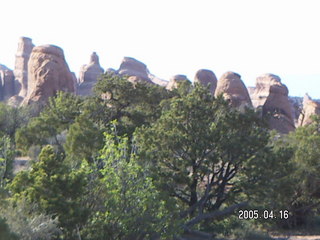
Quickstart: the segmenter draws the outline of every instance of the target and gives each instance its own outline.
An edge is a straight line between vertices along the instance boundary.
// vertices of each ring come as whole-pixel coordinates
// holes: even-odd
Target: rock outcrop
[[[312,118],[310,118],[314,115],[319,115],[320,113],[320,102],[312,99],[307,93],[304,97],[303,102],[303,108],[301,113],[299,117],[299,120],[298,125],[300,126],[304,126],[312,123]]]
[[[28,66],[28,93],[22,104],[29,104],[33,102],[43,103],[47,101],[48,98],[55,95],[58,91],[75,92],[74,85],[75,85],[74,78],[65,60],[64,54],[62,49],[56,46],[52,45],[45,45],[43,46],[38,46],[33,48],[29,61]]]
[[[82,66],[79,75],[79,86],[77,90],[77,94],[85,96],[90,95],[92,94],[92,90],[98,79],[104,72],[104,69],[100,66],[99,59],[98,55],[94,52],[90,55],[90,60],[89,64],[85,65]]]
[[[152,82],[149,77],[149,70],[148,70],[146,65],[143,63],[133,58],[129,57],[124,57],[120,66],[117,72],[120,76],[124,76],[133,77],[135,78],[128,79],[134,82],[145,82],[152,83]]]
[[[299,125],[299,119],[301,112],[302,114],[303,106],[303,97],[295,97],[289,96],[289,101],[291,105],[292,109],[293,116],[294,120],[295,127],[298,127]]]
[[[28,63],[32,49],[34,48],[34,46],[31,39],[26,37],[21,37],[19,40],[18,47],[16,55],[14,71],[15,80],[15,84],[14,86],[15,90],[15,94],[17,94],[22,97],[24,97],[27,95],[28,85]]]
[[[215,96],[223,95],[224,98],[230,100],[232,106],[239,108],[242,108],[246,106],[251,107],[252,105],[251,100],[246,87],[241,79],[241,77],[239,74],[232,72],[227,72],[222,75],[217,84],[217,86],[215,92]]]
[[[217,79],[215,74],[210,70],[205,69],[201,69],[196,72],[194,80],[194,83],[199,83],[204,86],[206,87],[210,85],[209,89],[212,95],[214,95],[217,85]]]
[[[86,82],[96,82],[98,78],[102,73],[103,75],[104,69],[100,66],[99,59],[99,58],[95,51],[93,52],[90,57],[90,59],[89,64],[85,65],[82,66],[79,75],[79,83]]]
[[[117,74],[117,70],[116,70],[112,68],[108,68],[106,71],[107,74],[112,74],[110,75]]]
[[[175,75],[171,77],[169,82],[168,83],[166,87],[166,89],[171,90],[176,89],[174,88],[178,88],[179,84],[186,81],[189,82],[190,82],[186,75],[177,74],[179,75]]]
[[[281,79],[277,76],[272,74],[264,74],[256,79],[256,87],[251,95],[253,106],[257,108],[261,107],[263,115],[269,115],[269,126],[274,129],[281,133],[287,133],[295,129],[292,105],[289,100],[288,95],[288,90],[286,86],[281,83]]]
[[[146,65],[143,63],[133,58],[129,57],[124,57],[120,66],[118,70],[116,70],[112,68],[108,68],[106,71],[107,74],[114,74],[122,76],[127,76],[128,81],[129,81],[135,84],[139,82],[142,83],[156,84],[164,87],[168,85],[168,81],[161,79],[150,73]]]
[[[152,74],[148,74],[149,79],[155,84],[159,85],[163,87],[166,87],[168,85],[168,81],[162,79],[157,77],[156,76]]]
[[[145,80],[148,80],[148,72],[147,68],[145,64],[133,58],[129,57],[124,57],[120,66],[117,72],[118,72],[119,75],[124,76],[135,76]]]
[[[0,101],[2,101],[6,100],[12,96],[14,95],[14,76],[13,71],[8,68],[4,65],[1,65],[0,63]]]

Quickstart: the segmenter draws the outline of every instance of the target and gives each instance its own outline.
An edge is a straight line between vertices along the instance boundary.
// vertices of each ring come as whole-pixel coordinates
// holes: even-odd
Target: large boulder
[[[140,82],[145,82],[152,83],[152,82],[149,77],[149,70],[148,70],[146,65],[143,63],[133,58],[129,57],[124,57],[120,66],[117,72],[120,76],[128,76],[130,80],[135,82],[139,81]],[[133,78],[130,79],[130,76],[131,77]]]
[[[42,46],[38,46],[33,48],[30,58],[28,66],[28,92],[26,97],[22,103],[24,105],[29,104],[33,102],[44,103],[50,98],[48,97],[55,96],[58,91],[72,92],[73,94],[75,91],[75,80],[73,75],[70,71],[68,66],[65,60],[64,54],[62,49],[56,46],[52,45],[46,45]]]
[[[171,90],[178,88],[179,84],[185,82],[190,82],[186,75],[177,74],[179,75],[175,75],[170,78],[170,80],[166,86],[166,89]]]
[[[126,76],[128,80],[129,81],[135,84],[139,82],[139,83],[143,83],[156,84],[161,86],[166,87],[168,83],[168,81],[161,79],[150,73],[146,65],[143,63],[131,57],[124,57],[120,66],[118,70],[115,70],[111,68],[107,69],[106,73],[110,74],[114,74],[122,76]]]
[[[77,90],[77,94],[85,96],[90,95],[92,94],[92,90],[98,79],[104,72],[104,69],[100,66],[99,59],[98,55],[94,52],[93,52],[90,57],[90,61],[88,65],[83,65],[80,70],[79,77],[79,86]]]
[[[4,65],[1,65],[0,63],[0,101],[6,100],[12,96],[14,95],[14,76],[13,71],[8,68]]]
[[[15,94],[17,94],[22,97],[24,97],[27,95],[28,87],[28,63],[30,56],[31,53],[34,46],[31,39],[26,37],[22,37],[19,39],[17,52],[15,56],[15,65],[14,69],[15,83]]]
[[[215,92],[215,96],[223,95],[224,98],[230,100],[232,106],[239,108],[241,108],[246,107],[244,106],[251,107],[252,105],[251,100],[246,87],[241,79],[241,77],[239,74],[232,72],[227,72],[222,75],[217,84],[217,86]]]
[[[212,95],[214,95],[217,85],[217,79],[215,74],[210,70],[205,69],[201,69],[196,72],[194,80],[194,83],[198,83],[206,87],[209,86],[210,86],[209,89]]]
[[[286,86],[281,83],[280,77],[273,74],[265,74],[256,78],[256,86],[251,96],[254,107],[258,108],[262,108],[262,115],[269,115],[269,124],[270,128],[274,129],[282,133],[287,133],[295,129],[294,120],[294,116],[292,105],[289,100],[288,95],[288,90]]]
[[[307,93],[304,97],[303,102],[303,108],[301,113],[299,117],[299,120],[298,125],[300,126],[304,126],[309,124],[313,122],[312,117],[314,115],[319,115],[320,113],[320,101],[313,100]]]

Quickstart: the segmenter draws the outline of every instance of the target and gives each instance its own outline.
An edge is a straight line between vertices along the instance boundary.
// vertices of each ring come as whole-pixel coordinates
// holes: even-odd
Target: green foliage
[[[84,166],[77,170],[70,170],[65,163],[63,155],[55,152],[52,146],[48,145],[43,148],[39,157],[39,162],[34,163],[30,172],[19,172],[9,187],[13,194],[13,198],[17,200],[25,197],[28,203],[36,203],[40,212],[58,217],[60,225],[64,228],[64,233],[68,238],[74,235],[77,229],[81,227],[85,222],[88,214],[87,207],[83,204],[82,199],[86,189],[87,179],[86,167]]]
[[[15,153],[13,145],[11,142],[10,138],[7,136],[3,136],[1,137],[0,138],[0,186],[1,188],[5,186],[8,180],[12,178],[13,176],[13,165],[14,157]]]
[[[290,204],[289,206],[292,216],[293,214],[291,225],[299,225],[307,223],[307,218],[315,213],[316,209],[320,204],[320,179],[319,175],[320,167],[320,118],[316,117],[314,122],[310,125],[299,128],[288,136],[285,143],[295,150],[291,161],[295,167],[295,171],[292,172],[291,180],[293,184],[294,194],[291,194]]]
[[[174,222],[174,212],[170,211],[160,192],[156,190],[151,179],[136,162],[136,157],[132,154],[128,153],[128,139],[124,137],[123,138],[106,134],[106,139],[105,146],[101,153],[101,159],[103,160],[104,166],[100,171],[102,175],[101,182],[105,188],[105,192],[104,205],[105,211],[96,213],[92,218],[88,225],[83,229],[87,239],[149,239],[156,236],[163,238],[171,236],[174,232],[177,222]]]
[[[77,116],[80,115],[80,110],[81,102],[80,98],[72,94],[63,92],[58,92],[57,96],[49,99],[49,103],[40,114],[40,116],[31,119],[27,126],[19,129],[16,134],[16,141],[17,147],[25,153],[27,153],[30,147],[36,145],[43,146],[47,144],[51,144],[59,146],[62,151],[62,145],[63,141],[59,140],[58,134],[61,134],[63,131],[68,129],[70,125],[74,122]]]
[[[237,201],[241,189],[237,188],[238,175],[247,162],[258,156],[260,152],[268,143],[268,133],[256,113],[248,109],[241,113],[231,108],[228,103],[221,98],[214,99],[208,91],[200,86],[196,86],[189,94],[171,100],[169,105],[163,109],[161,117],[149,128],[145,127],[137,131],[135,141],[138,147],[142,165],[151,171],[161,190],[178,199],[185,206],[180,210],[184,210],[182,215],[198,220],[204,214],[218,210],[223,204],[227,206]],[[193,224],[200,223],[196,220]],[[186,224],[191,225],[191,222]]]
[[[76,118],[75,122],[71,125],[66,139],[66,143],[64,146],[67,155],[67,159],[70,161],[71,165],[79,166],[84,158],[86,161],[92,162],[94,158],[98,155],[98,151],[102,148],[103,144],[103,135],[102,131],[98,128],[94,122],[85,115],[82,114]]]
[[[293,194],[292,173],[295,167],[291,160],[294,150],[284,143],[282,138],[277,134],[274,135],[271,135],[268,145],[253,158],[250,159],[243,167],[242,173],[239,177],[239,187],[241,187],[253,206],[256,207],[260,207],[263,209],[284,209],[287,205],[282,203],[286,202],[285,198],[288,199]],[[281,195],[280,193],[279,189],[281,189]]]
[[[10,135],[14,134],[15,129],[17,124],[17,111],[12,107],[8,106],[5,104],[1,102],[0,105],[0,134],[3,135]]]
[[[316,118],[312,125],[300,128],[286,137],[267,130],[263,121],[253,109],[245,109],[240,112],[230,106],[222,97],[214,98],[207,89],[197,84],[193,88],[187,80],[171,91],[155,85],[129,82],[125,77],[105,74],[95,87],[95,96],[82,99],[71,94],[59,92],[37,116],[37,110],[30,108],[12,108],[0,103],[0,183],[3,188],[12,176],[12,164],[15,153],[14,144],[25,154],[31,151],[37,152],[33,156],[34,161],[29,171],[19,172],[6,189],[11,198],[1,199],[1,213],[6,216],[6,223],[0,222],[6,234],[9,228],[23,239],[89,239],[93,240],[169,238],[183,231],[197,230],[213,232],[245,239],[269,239],[256,232],[256,224],[245,224],[235,220],[235,216],[222,215],[210,218],[213,213],[218,214],[240,202],[249,201],[249,208],[280,210],[289,209],[290,221],[272,221],[291,227],[306,223],[318,214],[320,191],[319,163],[320,155],[320,119]],[[42,228],[41,222],[46,223],[48,228]],[[102,136],[105,131],[105,143]]]
[[[85,110],[89,112],[92,119],[103,127],[109,126],[109,123],[114,120],[118,120],[118,133],[121,135],[126,134],[130,137],[135,128],[144,124],[148,124],[158,118],[161,110],[159,104],[163,100],[172,97],[174,93],[168,92],[165,88],[155,85],[140,83],[131,83],[126,78],[115,75],[105,74],[95,87],[95,93],[96,97],[91,99],[86,103]]]
[[[0,211],[3,216],[5,216],[6,221],[11,230],[18,236],[20,240],[51,240],[61,232],[57,226],[58,222],[57,218],[52,218],[52,216],[37,213],[37,209],[35,205],[31,205],[26,203],[23,199],[19,199],[19,201],[15,203],[11,202],[7,202],[6,205],[1,207]]]
[[[0,219],[0,240],[18,240],[18,237],[10,231],[10,230],[5,220],[1,218]]]
[[[172,92],[175,94],[180,97],[184,96],[188,94],[192,91],[193,87],[192,86],[191,81],[187,80],[181,80],[183,81],[178,81],[177,84],[177,88],[172,89]]]
[[[289,210],[290,219],[273,221],[269,225],[277,224],[278,227],[295,228],[304,226],[307,227],[309,220],[314,217],[320,204],[320,189],[319,187],[320,179],[318,175],[319,170],[320,148],[320,136],[319,127],[320,121],[317,117],[312,125],[297,128],[295,132],[282,136],[274,133],[268,146],[270,150],[264,153],[265,157],[260,159],[265,159],[265,161],[252,162],[251,167],[246,166],[246,173],[252,180],[243,186],[247,195],[252,197],[250,197],[252,203],[255,208],[260,207],[260,209],[285,210]]]
[[[18,129],[25,126],[29,121],[32,117],[37,116],[39,112],[38,111],[36,106],[27,106],[16,108],[5,104],[1,102],[0,103],[0,136],[8,136],[11,140],[13,143],[15,140],[15,135]]]

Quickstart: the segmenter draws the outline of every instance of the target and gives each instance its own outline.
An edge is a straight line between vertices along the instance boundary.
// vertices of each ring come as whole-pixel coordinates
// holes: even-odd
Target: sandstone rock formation
[[[24,97],[27,95],[28,83],[28,63],[30,56],[32,50],[34,46],[31,39],[26,37],[21,37],[19,40],[18,47],[16,55],[14,71],[15,81],[15,94],[17,94],[20,96]]]
[[[303,106],[303,97],[295,97],[289,96],[289,101],[291,105],[292,109],[293,116],[294,120],[295,127],[298,127],[299,125],[299,119],[301,112],[302,114]]]
[[[79,86],[77,90],[77,94],[85,96],[90,95],[92,94],[92,90],[98,79],[100,75],[104,74],[104,69],[100,67],[99,58],[95,51],[90,55],[90,60],[89,64],[85,65],[82,66],[79,75]]]
[[[116,70],[112,68],[108,68],[106,71],[107,74],[117,74],[117,70]]]
[[[277,76],[272,74],[264,74],[256,79],[256,85],[255,89],[251,95],[252,101],[254,107],[262,107],[262,115],[269,115],[269,124],[272,129],[275,129],[281,133],[286,133],[295,130],[293,113],[292,106],[289,100],[288,95],[288,90],[286,86],[281,83],[281,79]]]
[[[12,96],[14,95],[14,76],[13,71],[8,68],[4,65],[1,65],[0,63],[0,101],[6,100]]]
[[[129,81],[133,83],[145,83],[156,84],[164,87],[168,85],[168,81],[161,79],[150,73],[146,65],[143,63],[133,58],[129,57],[124,57],[120,66],[118,70],[112,69],[114,68],[108,68],[106,71],[107,74],[114,74],[122,76],[127,76]]]
[[[155,84],[159,85],[163,87],[166,87],[168,85],[168,81],[162,79],[157,77],[156,76],[152,74],[148,74],[149,79]]]
[[[56,46],[52,45],[45,45],[43,46],[38,46],[33,48],[30,58],[28,66],[28,93],[22,104],[29,104],[33,102],[37,102],[42,103],[46,102],[48,98],[55,95],[58,91],[75,92],[74,85],[74,78],[65,60],[64,54],[62,49]]]
[[[147,68],[145,64],[133,58],[129,57],[124,57],[124,59],[123,59],[119,69],[118,68],[117,74],[121,75],[122,76],[129,76],[127,77],[135,76],[134,81],[145,82],[152,83],[148,75],[149,74],[149,70]]]
[[[312,99],[307,93],[304,97],[303,102],[303,108],[301,113],[299,117],[299,120],[298,125],[300,126],[304,126],[309,124],[312,123],[312,118],[310,118],[314,115],[319,115],[320,113],[320,102]]]
[[[224,98],[230,100],[232,105],[232,106],[242,108],[245,106],[251,107],[252,105],[251,100],[246,87],[241,79],[241,77],[239,74],[232,72],[227,72],[222,75],[217,84],[217,86],[215,92],[215,96],[223,95]]]
[[[135,76],[146,80],[150,79],[148,77],[148,72],[147,68],[145,64],[133,58],[129,57],[124,57],[120,66],[120,67],[117,72],[121,75],[123,76],[127,75],[128,76]]]
[[[90,59],[89,64],[85,65],[82,66],[80,70],[79,77],[79,83],[86,82],[96,82],[98,78],[102,73],[103,75],[104,69],[100,66],[99,59],[99,58],[95,51],[93,52],[90,57]]]
[[[255,87],[250,86],[248,87],[247,88],[248,92],[251,99],[252,101],[252,97],[251,97],[253,94],[255,90]]]
[[[194,79],[194,83],[199,83],[204,86],[206,86],[206,87],[210,85],[210,87],[209,89],[212,95],[214,95],[217,85],[217,79],[214,73],[210,70],[205,69],[201,69],[197,71]]]
[[[185,81],[186,81],[190,82],[186,76],[187,75],[183,75],[179,74],[180,75],[175,75],[171,77],[169,82],[168,83],[166,87],[166,89],[171,90],[176,89],[174,88],[178,88],[179,84]]]

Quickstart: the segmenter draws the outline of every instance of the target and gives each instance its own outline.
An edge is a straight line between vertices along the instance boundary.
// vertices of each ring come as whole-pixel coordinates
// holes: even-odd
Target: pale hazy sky
[[[151,72],[161,78],[167,79],[176,74],[186,74],[192,81],[196,71],[201,68],[211,69],[219,78],[225,71],[234,71],[239,73],[247,86],[254,86],[256,77],[264,73],[273,73],[280,76],[283,83],[288,86],[290,95],[303,96],[306,91],[314,98],[320,98],[320,0],[158,0],[92,0],[88,1],[58,0],[54,1],[40,0],[3,0],[0,5],[1,36],[0,41],[0,63],[12,69],[14,65],[14,55],[17,49],[18,37],[23,36],[32,38],[35,45],[54,44],[63,48],[70,69],[78,74],[81,65],[88,63],[91,52],[96,51],[100,58],[100,63],[103,68],[118,68],[124,55],[133,57],[145,63]]]

